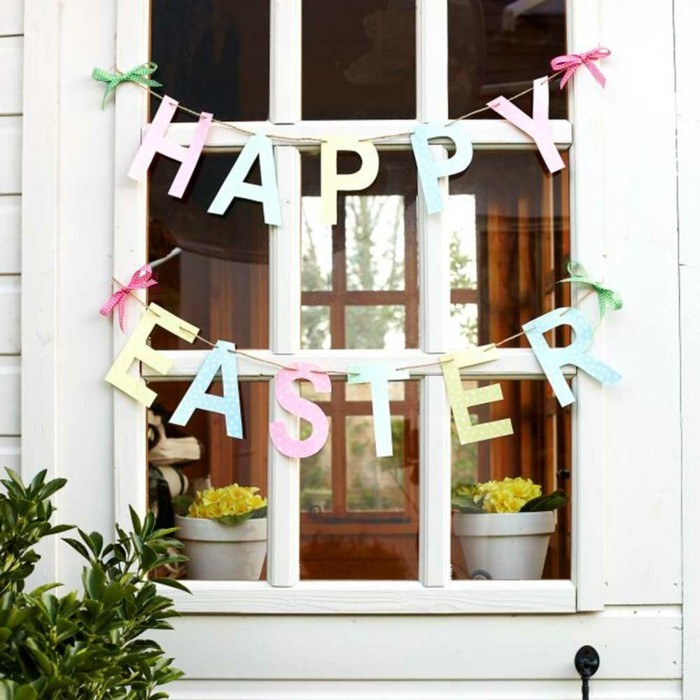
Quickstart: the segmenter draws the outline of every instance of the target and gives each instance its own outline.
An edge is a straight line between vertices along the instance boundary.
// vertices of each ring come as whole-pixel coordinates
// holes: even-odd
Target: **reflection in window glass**
[[[450,202],[446,210],[446,219],[450,233],[451,309],[450,336],[462,348],[466,341],[482,344],[497,342],[519,333],[523,324],[556,307],[569,304],[569,287],[553,283],[567,276],[567,264],[571,257],[570,238],[568,169],[554,175],[547,173],[534,152],[489,152],[482,151],[465,172],[450,179]],[[524,337],[512,342],[508,347],[530,347]]]
[[[481,107],[490,100],[500,95],[510,96],[530,87],[534,78],[550,74],[550,58],[566,53],[566,0],[545,0],[525,3],[512,0],[448,0],[449,42],[449,116],[455,118]],[[566,118],[566,94],[558,89],[556,82],[552,81],[550,89],[550,118]],[[529,113],[530,107],[528,96],[518,101],[518,106]],[[479,118],[499,118],[497,114],[489,110],[479,115]]]
[[[159,284],[149,289],[149,299],[198,326],[205,338],[230,340],[242,348],[266,348],[268,344],[269,235],[259,203],[236,198],[224,216],[217,216],[207,213],[207,209],[235,161],[236,155],[206,155],[201,158],[198,173],[193,177],[189,196],[179,199],[169,196],[167,192],[179,166],[177,162],[157,157],[149,171],[149,260],[153,261],[170,255],[176,247],[182,251],[161,264],[153,271]],[[160,349],[192,349],[192,345],[157,327],[152,336],[153,347]]]
[[[450,317],[447,336],[447,343],[449,348],[465,348],[468,346],[478,344],[478,327],[477,310],[478,308],[476,304],[451,304],[450,311]]]
[[[381,458],[376,456],[373,421],[372,416],[353,416],[346,418],[346,446],[347,480],[346,506],[348,511],[361,512],[399,512],[405,509],[406,491],[404,481],[404,420],[400,417],[391,420],[393,456]]]
[[[321,224],[321,198],[317,196],[304,196],[302,200],[302,270],[301,287],[303,291],[329,291],[332,287],[332,228]]]
[[[304,119],[382,119],[415,117],[415,35],[415,2],[409,0],[303,0],[302,35],[303,66],[302,83],[302,110]]]
[[[319,306],[301,306],[301,324],[302,330],[301,345],[301,349],[330,349],[330,312],[329,307]]]
[[[265,0],[151,0],[151,57],[160,67],[153,77],[164,85],[166,90],[185,106],[214,113],[215,117],[222,120],[264,120],[268,117],[270,34],[270,2]],[[178,111],[174,121],[196,121],[197,117]],[[154,114],[160,104],[159,99],[152,98],[151,110]]]
[[[404,202],[401,196],[382,197],[350,196],[346,198],[345,222],[346,230],[346,247],[347,289],[352,290],[404,290],[405,265],[404,260]]]
[[[342,381],[334,381],[331,395],[316,394],[308,382],[302,382],[302,396],[313,399],[330,418],[330,437],[320,454],[301,460],[301,567],[303,579],[416,579],[418,552],[418,381],[392,382],[390,392],[393,445],[393,457],[376,458],[371,396],[368,385],[350,385]]]
[[[332,493],[331,459],[333,442],[332,419],[328,420],[331,428],[327,442],[319,452],[300,461],[301,477],[300,506],[302,512],[318,513],[323,512],[331,512],[333,506]],[[311,435],[311,425],[305,421],[300,421],[300,437],[303,441]],[[311,385],[307,382],[303,382],[304,386]]]
[[[553,395],[549,384],[543,380],[509,380],[477,382],[464,380],[462,384],[465,391],[499,382],[503,393],[503,400],[470,409],[472,424],[481,424],[510,417],[514,430],[513,435],[461,446],[453,424],[452,429],[452,487],[518,476],[529,478],[547,494],[560,488],[570,495],[571,453],[571,407],[561,408]],[[544,578],[568,579],[570,575],[570,506],[558,511],[557,528],[551,537]],[[469,568],[458,538],[452,535],[452,561],[453,579],[470,579]]]
[[[360,195],[339,192],[337,199],[339,216],[337,225],[330,227],[320,225],[319,158],[312,154],[302,154],[303,195],[302,200],[302,303],[305,309],[302,315],[301,343],[303,347],[328,348],[327,327],[330,334],[330,348],[377,349],[398,349],[418,347],[418,264],[415,211],[416,187],[415,164],[410,153],[382,153],[377,180]],[[340,154],[339,172],[352,172],[359,166],[350,155]]]
[[[345,327],[346,347],[353,349],[375,349],[398,350],[404,349],[406,345],[405,332],[405,307],[395,305],[393,306],[348,306],[345,310]]]

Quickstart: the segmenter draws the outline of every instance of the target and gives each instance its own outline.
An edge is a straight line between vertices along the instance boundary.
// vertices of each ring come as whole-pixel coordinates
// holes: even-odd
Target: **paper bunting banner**
[[[444,355],[440,359],[445,384],[460,444],[467,444],[514,434],[510,418],[473,425],[469,413],[469,408],[501,400],[503,396],[499,383],[470,390],[463,390],[460,372],[461,368],[496,360],[499,355],[497,347],[490,345]]]
[[[333,226],[337,224],[337,191],[355,191],[362,190],[370,186],[377,177],[379,165],[377,148],[371,143],[366,141],[362,142],[350,137],[340,136],[326,138],[321,147],[321,224]],[[354,174],[339,174],[337,170],[337,154],[344,151],[357,153],[361,160],[361,166]]]
[[[549,171],[554,173],[565,168],[565,164],[557,149],[551,134],[549,122],[549,93],[548,76],[533,81],[533,116],[530,117],[517,107],[508,99],[501,96],[489,102],[488,106],[510,122],[533,139]]]
[[[178,106],[178,102],[165,95],[158,110],[128,171],[128,177],[138,181],[143,181],[157,152],[181,163],[176,176],[167,194],[181,199],[191,178],[200,156],[211,124],[213,115],[205,112],[201,113],[192,141],[188,147],[182,146],[166,138],[166,133]]]
[[[143,380],[129,373],[134,360],[139,360],[161,375],[167,375],[173,363],[163,354],[150,347],[147,343],[148,338],[155,327],[159,326],[189,343],[193,343],[200,330],[154,303],[151,303],[105,377],[106,381],[149,408],[157,396],[156,392],[149,389]]]
[[[425,124],[418,126],[411,137],[411,141],[418,172],[420,182],[428,213],[433,214],[441,211],[444,205],[439,185],[439,178],[457,174],[467,169],[473,159],[473,145],[463,124],[454,123],[446,126],[439,124]],[[451,139],[455,146],[455,152],[451,157],[436,162],[429,146],[429,139],[444,137]]]
[[[319,406],[297,395],[292,389],[293,382],[302,379],[310,381],[317,392],[331,393],[332,388],[329,376],[317,367],[306,363],[298,363],[289,368],[281,369],[275,380],[275,397],[280,406],[289,412],[310,422],[312,426],[312,433],[308,438],[301,440],[289,436],[284,422],[272,422],[269,427],[271,441],[278,451],[289,457],[298,458],[308,457],[320,451],[328,439],[329,429],[328,419]]]
[[[409,379],[409,372],[405,370],[397,370],[378,365],[364,365],[348,368],[348,383],[352,384],[371,383],[371,395],[376,452],[377,457],[385,457],[393,455],[389,393],[389,381],[404,380]]]
[[[564,365],[569,364],[575,365],[589,374],[602,384],[610,384],[619,380],[622,376],[587,352],[592,343],[594,329],[576,308],[558,308],[523,325],[526,336],[561,406],[568,406],[576,400],[561,370]],[[545,339],[544,334],[561,325],[570,325],[575,333],[575,340],[565,348],[551,348]]]
[[[248,139],[242,151],[238,157],[208,210],[209,213],[223,215],[235,197],[261,202],[263,206],[264,220],[266,224],[278,226],[282,224],[272,141],[264,135],[254,135]],[[261,185],[244,182],[257,158],[260,162]]]
[[[210,351],[185,395],[170,419],[170,423],[183,426],[190,420],[195,410],[199,409],[224,415],[225,419],[227,437],[243,439],[242,420],[238,379],[237,359],[234,343],[218,340],[215,348]],[[223,386],[223,395],[219,396],[207,393],[209,387],[220,370]]]

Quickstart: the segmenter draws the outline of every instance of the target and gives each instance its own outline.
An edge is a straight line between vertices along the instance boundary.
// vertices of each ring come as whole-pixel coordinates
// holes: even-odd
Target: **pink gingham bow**
[[[132,276],[128,285],[122,287],[114,293],[106,303],[100,308],[100,313],[104,316],[108,316],[116,306],[118,307],[120,328],[123,330],[123,321],[125,312],[126,300],[131,292],[140,289],[144,289],[157,284],[156,280],[152,279],[152,270],[150,265],[146,264],[137,270]]]
[[[599,47],[580,54],[562,55],[551,60],[551,68],[555,71],[565,71],[565,72],[560,84],[560,89],[562,89],[580,65],[585,65],[600,85],[604,88],[606,83],[606,79],[594,62],[595,61],[610,56],[610,49]]]

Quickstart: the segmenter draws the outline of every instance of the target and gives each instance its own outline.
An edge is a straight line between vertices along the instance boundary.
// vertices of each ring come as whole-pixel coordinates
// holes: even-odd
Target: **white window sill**
[[[455,581],[442,588],[424,587],[420,582],[368,581],[306,581],[287,588],[273,587],[266,582],[226,581],[183,581],[191,591],[192,595],[161,585],[160,591],[174,600],[176,609],[181,613],[262,614],[431,614],[576,613],[576,588],[570,580],[549,580],[544,581]]]

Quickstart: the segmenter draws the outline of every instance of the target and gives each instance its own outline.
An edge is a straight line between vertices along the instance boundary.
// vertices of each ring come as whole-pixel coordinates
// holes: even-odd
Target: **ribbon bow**
[[[156,63],[151,62],[142,64],[125,73],[118,71],[115,73],[110,73],[100,68],[94,68],[92,76],[95,80],[106,83],[102,106],[103,108],[108,97],[115,88],[122,83],[127,82],[134,82],[149,87],[162,87],[162,84],[147,77],[159,68]]]
[[[144,289],[157,284],[156,280],[152,279],[152,270],[150,265],[146,264],[137,270],[132,276],[128,285],[123,286],[111,296],[109,300],[100,308],[100,313],[104,316],[108,316],[116,306],[118,307],[120,328],[123,330],[123,322],[127,297],[132,292],[139,289]]]
[[[585,65],[600,85],[604,88],[606,83],[606,79],[594,62],[594,61],[608,57],[612,53],[606,48],[601,47],[579,54],[562,55],[551,60],[551,68],[555,71],[565,71],[565,72],[560,84],[560,89],[563,89],[565,85],[579,66]]]
[[[611,289],[604,287],[601,283],[591,279],[583,266],[579,263],[572,261],[567,266],[568,272],[573,276],[559,281],[559,283],[586,284],[591,287],[596,293],[598,299],[601,321],[608,309],[616,311],[623,307],[622,297]]]

